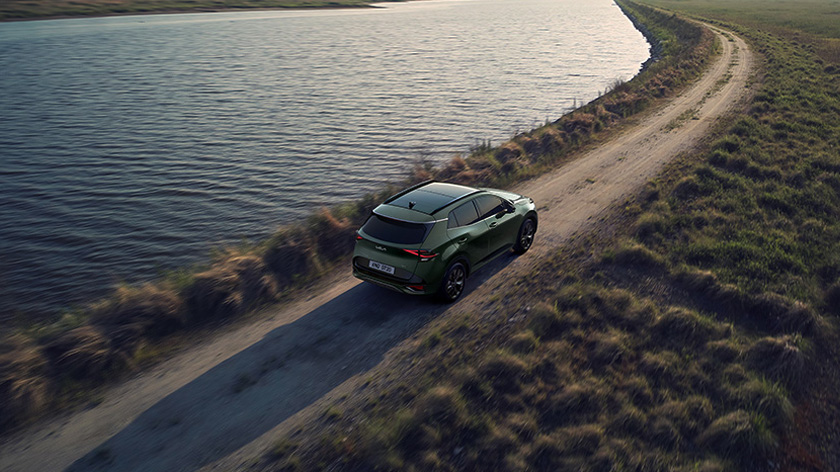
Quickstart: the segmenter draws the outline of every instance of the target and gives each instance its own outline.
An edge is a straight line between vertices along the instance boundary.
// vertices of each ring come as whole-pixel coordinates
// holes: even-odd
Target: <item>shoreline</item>
[[[133,12],[117,12],[71,15],[57,15],[22,17],[6,18],[0,18],[0,24],[7,23],[73,19],[107,18],[116,17],[142,16],[182,14],[242,12],[277,11],[290,11],[360,9],[381,9],[385,7],[375,5],[381,3],[409,3],[404,0],[379,0],[373,3],[322,5],[304,6],[306,5],[283,7],[238,7],[212,8],[200,7],[184,9],[169,9]]]

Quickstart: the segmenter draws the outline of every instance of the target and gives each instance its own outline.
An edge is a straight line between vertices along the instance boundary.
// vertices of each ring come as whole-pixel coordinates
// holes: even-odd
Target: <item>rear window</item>
[[[397,244],[418,244],[424,241],[431,224],[413,223],[396,220],[373,214],[361,228],[367,234],[375,238]]]

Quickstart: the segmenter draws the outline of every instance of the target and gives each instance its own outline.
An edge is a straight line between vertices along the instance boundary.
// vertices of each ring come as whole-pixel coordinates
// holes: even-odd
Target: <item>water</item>
[[[282,224],[296,221],[320,206],[351,199],[400,178],[419,158],[441,162],[485,139],[496,143],[562,115],[573,106],[593,99],[616,79],[630,79],[648,56],[648,44],[610,0],[435,0],[359,10],[211,13],[58,20],[0,24],[0,309],[1,316],[16,312],[38,317],[106,294],[115,283],[147,280],[166,270],[206,260],[210,248],[244,239],[261,239]]]

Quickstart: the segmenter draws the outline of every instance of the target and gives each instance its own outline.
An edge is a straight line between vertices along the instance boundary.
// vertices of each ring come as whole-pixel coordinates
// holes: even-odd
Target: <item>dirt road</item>
[[[452,313],[480,310],[496,290],[534,265],[576,233],[590,229],[602,213],[635,192],[677,154],[694,146],[714,122],[745,94],[753,59],[744,42],[734,36],[731,41],[720,33],[723,53],[698,82],[639,124],[556,171],[526,183],[514,190],[533,197],[540,209],[540,229],[533,249],[522,257],[505,256],[475,274],[463,299],[451,306],[442,306],[423,299],[410,298],[357,282],[348,272],[332,276],[321,293],[271,309],[271,315],[229,333],[223,333],[110,390],[100,404],[28,429],[0,446],[0,471],[112,470],[117,471],[167,471],[236,468],[259,452],[300,415],[356,383],[429,320]]]

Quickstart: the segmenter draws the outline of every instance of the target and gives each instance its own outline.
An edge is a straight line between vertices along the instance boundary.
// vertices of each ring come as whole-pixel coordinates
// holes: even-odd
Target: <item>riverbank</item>
[[[362,0],[236,0],[230,1],[208,0],[128,0],[117,2],[94,0],[85,2],[53,0],[28,1],[24,0],[6,0],[0,7],[0,22],[92,17],[188,13],[200,13],[254,10],[324,9],[355,8],[372,8],[373,2]],[[378,2],[398,2],[404,0],[378,0]]]
[[[394,191],[394,187],[313,216],[304,224],[284,229],[266,242],[221,251],[208,268],[198,272],[178,272],[159,282],[140,286],[123,286],[113,295],[81,311],[70,313],[55,324],[31,327],[5,340],[1,365],[6,427],[66,404],[77,404],[87,391],[144,366],[168,351],[172,340],[199,327],[235,318],[287,294],[289,290],[322,276],[345,262],[352,244],[352,234],[376,204]],[[406,183],[431,177],[469,184],[503,187],[549,170],[615,124],[640,111],[691,80],[703,69],[711,39],[696,28],[682,28],[682,23],[662,17],[658,21],[664,25],[656,39],[668,40],[665,58],[626,84],[616,84],[614,92],[551,124],[520,136],[498,148],[482,147],[466,158],[456,157],[442,169],[419,167]]]

